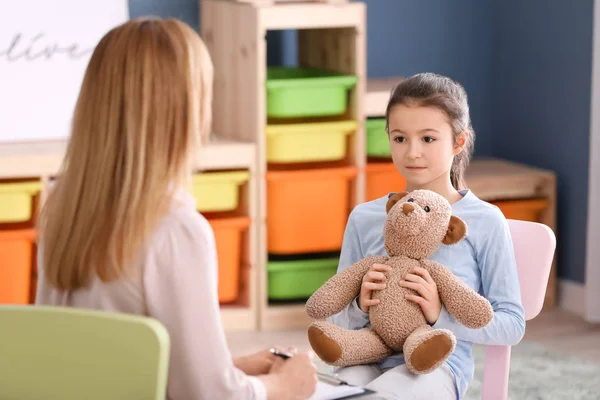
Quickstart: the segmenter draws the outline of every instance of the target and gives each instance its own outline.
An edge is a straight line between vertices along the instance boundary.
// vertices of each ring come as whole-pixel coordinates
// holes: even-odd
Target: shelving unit
[[[250,227],[242,234],[240,259],[241,279],[239,299],[231,304],[222,304],[221,315],[226,330],[231,331],[247,330],[245,331],[257,330],[258,307],[257,296],[257,278],[258,254],[256,250],[258,241],[257,198],[258,180],[255,143],[238,140],[225,139],[213,134],[209,142],[198,155],[196,165],[198,171],[209,172],[239,170],[248,171],[249,178],[240,188],[239,206],[232,212],[222,214],[226,217],[245,216],[250,217]],[[27,143],[0,143],[0,180],[29,179],[38,179],[43,185],[39,198],[38,207],[42,205],[47,193],[48,182],[58,174],[67,144],[67,140],[61,141],[31,142]],[[208,218],[219,215],[213,212]],[[35,281],[35,270],[31,279]]]
[[[241,237],[239,295],[235,301],[221,305],[221,316],[226,331],[253,330],[289,330],[306,328],[310,323],[302,299],[270,301],[268,267],[276,258],[310,257],[312,253],[306,248],[294,252],[289,241],[280,240],[290,232],[273,226],[290,218],[288,225],[297,228],[301,224],[319,257],[330,257],[341,247],[342,233],[337,231],[326,239],[322,239],[324,223],[306,224],[311,215],[301,211],[309,204],[330,204],[323,214],[328,218],[335,213],[345,221],[352,208],[389,191],[402,190],[404,183],[387,155],[370,156],[367,138],[367,119],[383,118],[392,87],[403,77],[366,79],[366,5],[362,2],[322,0],[200,0],[201,35],[208,47],[214,66],[213,137],[197,156],[196,167],[199,172],[248,171],[248,180],[240,186],[240,200],[236,209],[222,213],[204,213],[209,220],[220,218],[249,218],[250,222]],[[269,100],[268,88],[270,81],[266,38],[268,30],[298,30],[298,63],[300,67],[332,71],[356,78],[346,91],[345,112],[334,115],[311,118],[277,118]],[[555,230],[556,178],[552,172],[495,159],[474,159],[468,171],[467,183],[477,196],[498,205],[508,218],[530,218],[546,224]],[[0,179],[39,179],[45,186],[39,196],[40,204],[45,200],[47,184],[58,172],[65,152],[66,141],[0,144]],[[332,123],[336,125],[344,142],[339,156],[315,151],[311,154],[324,159],[304,161],[297,154],[273,155],[274,147],[297,150],[305,145],[292,141],[277,145],[271,142],[274,136],[314,131],[318,143],[326,138],[319,130],[331,128]],[[550,308],[556,305],[556,268],[554,264],[550,277],[545,307]],[[346,194],[340,200],[332,199],[326,189],[337,187]],[[307,181],[307,177],[331,180],[316,186]],[[304,197],[299,200],[290,190],[302,189]],[[330,174],[346,177],[334,182]],[[344,227],[336,222],[336,229]],[[314,102],[322,101],[315,95]]]
[[[303,303],[293,301],[275,304],[268,300],[269,222],[273,221],[268,200],[276,184],[270,179],[283,173],[297,174],[308,173],[318,167],[328,171],[338,168],[355,168],[356,176],[350,180],[346,217],[354,206],[364,200],[365,142],[364,138],[365,48],[365,32],[366,6],[359,2],[302,2],[263,2],[251,4],[244,2],[216,0],[201,0],[201,34],[209,49],[215,67],[214,98],[214,128],[226,138],[247,140],[257,143],[259,212],[258,279],[259,328],[263,330],[293,329],[307,327],[310,321],[305,312]],[[354,132],[348,135],[347,154],[342,160],[319,163],[296,163],[280,164],[267,162],[267,126],[307,122],[296,119],[288,121],[267,117],[268,109],[266,87],[268,79],[266,31],[284,29],[298,29],[298,60],[301,67],[322,68],[356,76],[358,82],[349,90],[346,114],[334,118],[325,118],[320,121],[349,120],[357,122]]]

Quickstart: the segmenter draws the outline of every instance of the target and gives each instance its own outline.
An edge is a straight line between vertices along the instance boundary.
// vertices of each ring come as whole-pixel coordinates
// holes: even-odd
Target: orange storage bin
[[[33,256],[33,249],[35,238],[35,229],[23,229],[21,230],[6,230],[0,231],[0,304],[28,304],[30,300],[30,294],[32,274]]]
[[[369,162],[366,167],[366,201],[371,201],[381,197],[385,196],[391,192],[399,192],[404,190],[406,186],[406,179],[397,171],[392,162]]]
[[[241,269],[242,237],[245,230],[249,227],[251,220],[249,217],[234,217],[232,218],[216,218],[208,220],[214,232],[217,251],[218,263],[218,294],[220,303],[228,303],[236,301],[239,295]]]
[[[507,219],[523,220],[533,222],[539,222],[540,213],[545,210],[550,202],[546,199],[525,199],[521,200],[493,201],[491,203],[499,207]]]
[[[286,171],[267,171],[267,242],[268,252],[272,254],[292,254],[335,251],[340,250],[349,210],[350,183],[356,176],[358,171],[356,167],[339,167]]]

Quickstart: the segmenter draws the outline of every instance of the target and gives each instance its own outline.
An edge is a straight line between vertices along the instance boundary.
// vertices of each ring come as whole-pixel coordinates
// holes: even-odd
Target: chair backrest
[[[515,220],[508,220],[513,243],[520,284],[522,302],[525,312],[525,319],[530,320],[537,316],[543,307],[549,275],[555,252],[556,240],[553,231],[546,225],[534,222]]]
[[[512,238],[520,284],[522,303],[524,308],[526,321],[537,317],[543,306],[550,271],[555,253],[556,239],[553,231],[547,226],[539,223],[509,219],[508,222]],[[508,388],[510,357],[511,348],[507,346],[486,346],[485,353],[482,399],[487,400],[506,400],[508,395]]]
[[[165,327],[154,319],[126,314],[58,307],[26,305],[22,306],[0,306],[0,398],[7,400],[22,400],[45,399],[50,400],[91,399],[165,399],[167,382],[170,341]]]

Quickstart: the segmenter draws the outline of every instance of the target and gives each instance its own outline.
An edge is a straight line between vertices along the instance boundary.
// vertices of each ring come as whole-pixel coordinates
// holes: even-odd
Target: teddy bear
[[[346,366],[379,362],[394,353],[403,352],[407,367],[413,374],[427,374],[438,368],[454,351],[457,340],[450,330],[433,328],[427,321],[419,305],[405,298],[405,294],[416,294],[414,290],[399,285],[404,276],[416,267],[423,267],[428,271],[437,287],[441,302],[448,312],[460,323],[469,328],[477,329],[485,326],[493,319],[493,310],[489,301],[466,285],[442,264],[429,259],[442,244],[453,245],[464,239],[467,233],[467,226],[463,220],[452,214],[452,207],[444,197],[430,190],[416,190],[391,195],[386,204],[386,218],[383,229],[384,246],[388,256],[368,256],[328,279],[307,301],[305,307],[308,316],[314,320],[308,328],[308,336],[311,347],[320,358],[329,365]],[[377,304],[368,308],[371,327],[355,330],[344,329],[325,320],[329,317],[340,312],[359,295],[363,277],[375,263],[389,265],[392,271],[386,274],[386,288],[372,292],[372,298],[381,300]]]

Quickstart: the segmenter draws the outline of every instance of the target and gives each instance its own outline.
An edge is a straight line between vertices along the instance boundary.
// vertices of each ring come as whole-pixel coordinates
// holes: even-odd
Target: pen
[[[288,353],[281,351],[278,350],[274,348],[271,348],[270,351],[271,353],[284,359],[288,359],[292,357],[292,355]]]
[[[336,377],[338,376],[333,376],[319,372],[317,372],[317,375],[320,379],[328,382],[335,385],[349,385],[348,383],[344,381]],[[292,357],[292,355],[286,352],[281,351],[271,347],[270,351],[272,354],[280,357],[284,359],[288,359]]]

